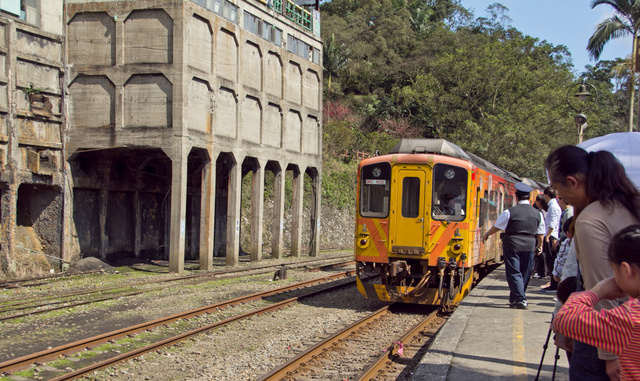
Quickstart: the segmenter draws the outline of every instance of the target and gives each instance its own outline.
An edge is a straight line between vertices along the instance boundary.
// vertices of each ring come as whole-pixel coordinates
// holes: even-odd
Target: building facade
[[[0,274],[13,274],[27,276],[39,264],[59,266],[62,257],[64,198],[64,106],[64,29],[62,0],[41,1],[35,0],[3,0],[0,4],[0,164],[2,170],[0,176]]]
[[[318,16],[291,2],[264,3],[257,0],[86,1],[68,0],[60,5],[61,25],[58,36],[60,56],[56,91],[45,92],[52,108],[51,116],[34,114],[33,118],[57,123],[57,149],[58,160],[40,160],[41,168],[51,171],[50,192],[59,221],[57,256],[67,262],[84,255],[108,259],[131,257],[169,259],[170,271],[183,272],[185,256],[199,259],[201,269],[211,269],[213,256],[224,256],[229,266],[239,262],[243,178],[250,175],[250,260],[262,259],[263,227],[271,229],[271,258],[282,257],[285,203],[291,205],[291,254],[295,256],[302,252],[304,178],[311,182],[311,220],[307,224],[316,238],[320,215],[322,74]],[[265,172],[273,182],[272,218],[265,222],[264,204]],[[15,180],[3,181],[3,210],[10,207]],[[292,200],[285,201],[285,173],[293,178]],[[35,93],[43,85],[18,82],[18,88]],[[317,238],[310,239],[310,255],[317,254]],[[39,188],[28,194],[37,205]],[[59,166],[49,170],[45,164],[56,162]],[[13,209],[20,210],[20,193]],[[45,61],[49,68],[55,60]]]

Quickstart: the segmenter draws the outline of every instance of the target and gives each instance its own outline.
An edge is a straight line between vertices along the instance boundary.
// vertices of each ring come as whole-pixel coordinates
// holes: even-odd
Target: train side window
[[[490,221],[494,221],[496,220],[498,215],[497,210],[498,210],[497,206],[497,192],[495,191],[491,191],[490,194],[489,213],[489,217],[488,217]]]
[[[476,206],[476,214],[475,216],[479,221],[481,225],[481,218],[482,220],[481,211],[481,203],[482,205],[481,198],[481,191],[479,187],[477,187],[476,192],[476,201],[477,199]]]
[[[434,165],[433,174],[432,217],[434,220],[457,221],[461,221],[466,218],[467,210],[466,206],[467,202],[468,171],[461,167],[438,163]]]
[[[512,195],[508,195],[507,198],[507,208],[513,207],[514,205],[514,199]]]
[[[484,190],[484,196],[480,201],[480,214],[479,223],[481,227],[484,224],[487,219],[488,215],[489,203],[488,195],[488,191]]]
[[[402,216],[406,218],[417,218],[420,213],[420,191],[421,187],[420,183],[420,179],[416,177],[406,177],[403,179],[402,192]]]
[[[391,174],[391,165],[388,163],[377,163],[365,166],[361,169],[360,190],[360,203],[359,207],[360,215],[364,217],[369,217],[382,218],[387,217],[389,210],[389,205]]]

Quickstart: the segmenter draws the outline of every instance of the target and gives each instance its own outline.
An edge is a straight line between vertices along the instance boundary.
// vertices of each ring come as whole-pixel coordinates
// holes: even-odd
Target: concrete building
[[[42,53],[28,52],[33,61],[56,73],[57,79],[33,85],[47,87],[44,111],[32,111],[32,119],[47,121],[51,137],[38,126],[38,133],[48,145],[38,146],[39,170],[52,172],[45,181],[37,177],[26,196],[38,208],[42,186],[48,186],[49,209],[55,210],[58,236],[54,256],[70,261],[79,255],[113,260],[122,257],[169,258],[170,271],[183,272],[185,256],[199,259],[201,269],[212,269],[213,256],[225,256],[227,265],[237,265],[240,249],[241,188],[244,176],[251,175],[251,246],[248,250],[252,261],[263,258],[263,229],[271,230],[271,258],[281,258],[283,249],[285,202],[291,205],[291,255],[300,255],[302,248],[304,177],[311,183],[311,228],[310,255],[316,255],[320,205],[322,88],[321,45],[319,37],[319,15],[285,0],[266,3],[256,0],[197,0],[97,1],[65,0],[63,13],[62,2],[36,2],[43,14],[43,4],[57,4],[59,29],[44,34],[57,45],[44,53],[58,52],[58,60],[49,59],[42,63]],[[20,175],[35,178],[36,174],[28,168],[29,147],[19,141],[11,143],[15,128],[6,123],[5,152],[16,160],[10,176],[3,171],[2,222],[10,224],[12,207],[20,216]],[[265,222],[264,203],[265,178],[273,179],[272,219]],[[11,51],[9,37],[5,37],[7,61],[17,59],[16,70],[20,70],[20,54]],[[8,78],[6,87],[29,91],[30,82],[18,79],[17,86]],[[292,177],[292,200],[285,200],[285,173]],[[26,119],[26,115],[12,115],[8,105],[5,119]],[[10,263],[12,254],[3,246],[3,256]],[[20,24],[17,28],[26,28],[21,22],[8,20],[6,25]],[[31,35],[45,30],[29,28]]]
[[[62,256],[64,197],[64,141],[63,137],[64,121],[63,95],[64,43],[63,0],[3,0],[0,4],[0,166],[2,170],[0,176],[0,275],[9,274],[28,276],[39,263],[48,265],[47,259],[57,267]]]

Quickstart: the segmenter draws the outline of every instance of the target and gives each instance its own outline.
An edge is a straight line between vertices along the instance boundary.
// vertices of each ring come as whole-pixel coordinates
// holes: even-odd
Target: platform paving
[[[549,330],[554,304],[555,293],[541,293],[540,288],[544,281],[532,279],[527,292],[529,306],[527,310],[510,309],[508,303],[509,291],[503,266],[500,266],[481,281],[463,301],[439,332],[430,350],[422,360],[414,373],[412,380],[480,381],[485,380],[535,380]],[[551,380],[553,374],[555,347],[552,333],[542,366],[539,380]],[[560,350],[554,380],[563,381],[568,380],[568,363],[565,351]]]

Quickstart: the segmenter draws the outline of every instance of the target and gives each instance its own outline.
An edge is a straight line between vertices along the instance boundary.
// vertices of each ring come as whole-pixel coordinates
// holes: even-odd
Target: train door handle
[[[424,221],[424,220],[425,219],[421,218],[416,221],[419,223],[420,223]]]

